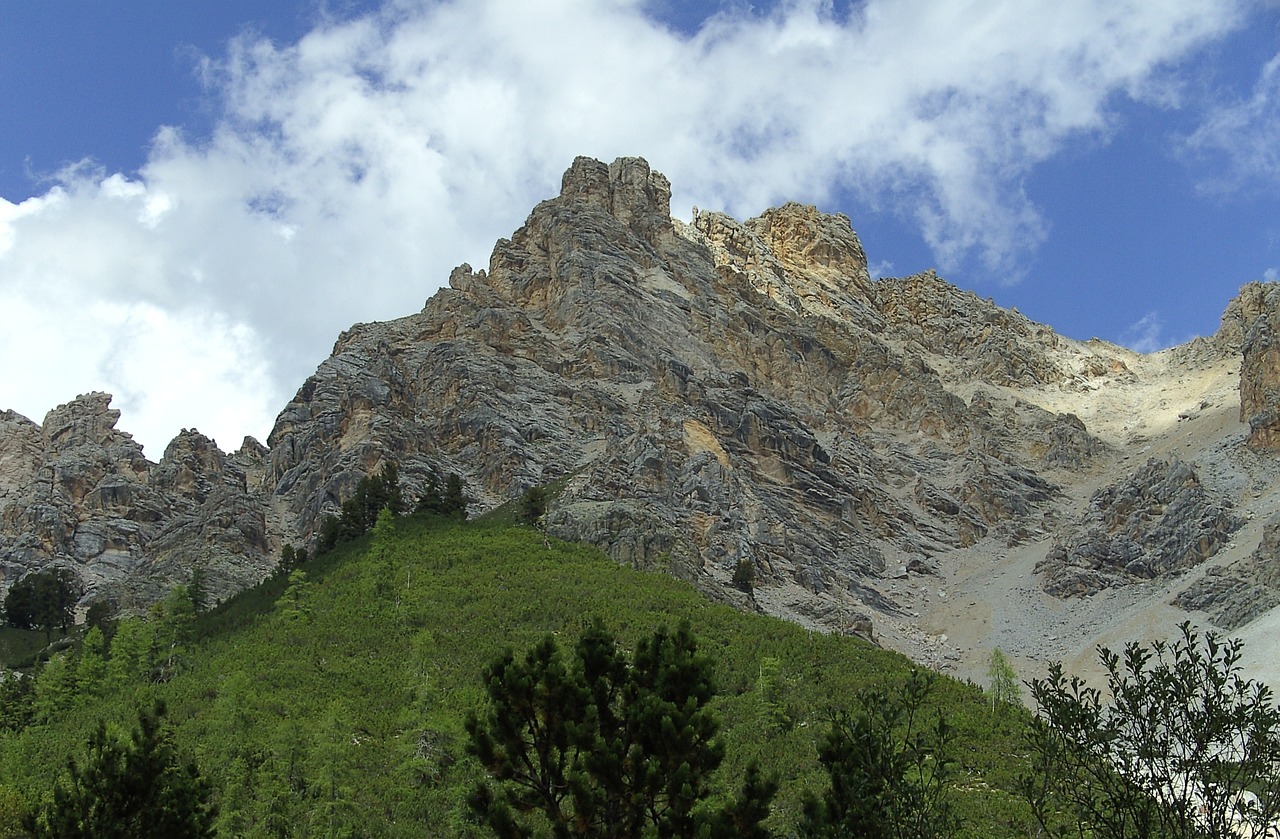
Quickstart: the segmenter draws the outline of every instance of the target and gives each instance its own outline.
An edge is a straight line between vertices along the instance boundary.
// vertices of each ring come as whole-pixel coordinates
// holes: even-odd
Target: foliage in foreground
[[[1099,649],[1111,701],[1076,677],[1066,678],[1059,662],[1051,666],[1049,676],[1030,685],[1039,712],[1029,736],[1033,762],[1023,784],[1039,824],[1051,836],[1085,836],[1101,838],[1154,837],[1177,839],[1234,839],[1241,836],[1264,836],[1280,811],[1280,715],[1269,687],[1241,676],[1239,640],[1226,641],[1212,633],[1201,635],[1185,622],[1175,643],[1127,644],[1122,657],[1106,648]]]
[[[711,790],[710,777],[722,763],[725,748],[716,738],[720,723],[707,704],[715,693],[712,662],[700,653],[686,621],[673,634],[662,627],[640,642],[629,658],[598,619],[589,625],[574,647],[572,661],[567,664],[553,636],[546,636],[519,659],[509,650],[484,671],[490,708],[483,718],[474,714],[468,718],[469,750],[498,782],[481,784],[469,800],[474,811],[499,837],[531,836],[548,830],[555,837],[581,836],[638,839],[652,830],[659,836],[749,837],[766,835],[760,826],[777,786],[751,768],[741,797],[717,809],[703,806]]]
[[[71,759],[67,781],[57,783],[51,800],[39,815],[30,817],[27,826],[38,839],[196,839],[215,836],[213,829],[215,810],[210,802],[210,788],[193,764],[179,762],[169,735],[161,726],[166,707],[158,701],[152,711],[140,714],[139,723],[128,742],[109,733],[106,724],[101,722],[89,742],[88,755],[83,764]]]
[[[926,702],[937,678],[914,669],[897,689],[873,688],[858,696],[856,711],[839,710],[818,755],[832,782],[821,798],[811,795],[805,803],[800,835],[812,839],[840,839],[844,837],[875,837],[879,839],[943,839],[954,835],[957,825],[950,799],[952,730],[943,717],[931,712]]]

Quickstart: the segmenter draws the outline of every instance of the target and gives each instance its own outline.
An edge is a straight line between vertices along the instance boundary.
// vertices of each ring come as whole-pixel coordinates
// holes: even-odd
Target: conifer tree
[[[55,786],[52,800],[26,826],[39,839],[163,839],[212,837],[216,811],[210,800],[210,789],[194,764],[181,764],[169,735],[161,726],[166,707],[158,701],[152,711],[140,713],[138,727],[127,742],[109,733],[102,721],[90,739],[88,753],[83,762],[70,761],[66,777]]]
[[[86,695],[96,695],[101,693],[105,687],[107,665],[105,655],[106,643],[101,629],[94,625],[86,633],[82,642],[76,674],[76,680],[79,692]]]
[[[371,530],[383,510],[389,510],[392,515],[400,514],[404,506],[402,491],[399,484],[398,467],[392,462],[388,462],[378,473],[366,476],[360,480],[353,495],[342,504],[340,516],[327,515],[322,519],[318,542],[318,552],[323,553],[333,549],[338,544],[358,538]]]
[[[465,495],[461,477],[453,472],[447,476],[445,489],[443,494],[441,511],[446,515],[466,520],[467,516],[467,509],[470,499]]]
[[[56,628],[65,633],[73,621],[74,608],[83,591],[81,584],[73,572],[64,568],[27,574],[11,586],[4,603],[7,623],[18,628],[36,628],[44,630],[47,644],[52,641],[52,631]]]
[[[807,839],[842,839],[859,836],[868,839],[939,839],[953,835],[958,826],[950,803],[948,750],[953,732],[942,718],[926,718],[925,703],[935,677],[914,670],[903,685],[893,693],[875,689],[858,696],[857,710],[837,712],[818,757],[830,776],[830,788],[820,797],[807,797],[799,834]]]
[[[118,689],[132,682],[151,679],[155,668],[157,653],[155,628],[153,624],[136,618],[128,618],[120,622],[110,645],[110,655],[107,665],[107,678],[109,684]]]
[[[583,633],[568,663],[552,636],[543,639],[518,660],[510,651],[488,668],[484,677],[491,707],[483,719],[474,714],[468,719],[469,748],[498,783],[478,787],[470,802],[473,812],[499,836],[526,836],[548,829],[553,836],[630,837],[657,836],[758,836],[776,785],[752,770],[742,796],[716,811],[697,810],[710,794],[709,780],[724,758],[723,746],[716,738],[720,722],[707,706],[715,691],[710,660],[700,654],[687,623],[674,632],[661,629],[642,641],[629,658],[597,619]]]

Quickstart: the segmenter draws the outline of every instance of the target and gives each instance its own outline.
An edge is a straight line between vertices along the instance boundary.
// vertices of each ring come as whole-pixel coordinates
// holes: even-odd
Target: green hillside
[[[726,794],[737,786],[748,762],[756,760],[782,782],[768,825],[780,836],[788,836],[799,817],[802,792],[822,789],[826,781],[816,753],[831,713],[870,685],[893,687],[910,671],[910,661],[859,640],[812,633],[790,624],[712,604],[679,580],[620,567],[591,547],[550,541],[530,528],[413,516],[401,518],[306,564],[306,583],[276,578],[189,622],[176,607],[150,625],[150,667],[129,665],[139,624],[123,624],[111,644],[111,660],[55,658],[36,681],[33,721],[0,734],[0,837],[13,812],[41,800],[102,717],[126,732],[155,698],[165,699],[180,752],[196,761],[213,786],[224,836],[485,836],[468,819],[463,799],[484,774],[465,750],[464,716],[485,706],[481,670],[507,647],[522,652],[549,632],[570,647],[590,618],[599,617],[627,645],[662,627],[688,620],[703,650],[714,659],[726,756],[717,784]],[[1026,836],[1029,812],[1010,791],[1022,765],[1020,733],[1025,717],[1009,708],[993,714],[990,700],[977,687],[943,679],[933,698],[956,729],[957,803],[970,837]]]

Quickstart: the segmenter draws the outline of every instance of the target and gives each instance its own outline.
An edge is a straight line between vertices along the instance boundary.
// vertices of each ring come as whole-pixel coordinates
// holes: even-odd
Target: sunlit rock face
[[[265,446],[251,440],[229,455],[196,431],[184,431],[153,464],[123,431],[105,393],[82,396],[36,423],[10,412],[0,414],[0,574],[6,586],[25,572],[51,565],[73,568],[86,584],[86,601],[106,597],[139,610],[200,568],[214,598],[224,596],[267,575],[283,544],[313,545],[323,516],[335,512],[363,477],[394,461],[411,499],[433,478],[460,474],[476,514],[513,500],[533,486],[552,488],[544,527],[557,536],[596,543],[618,562],[680,575],[714,598],[828,630],[880,635],[883,626],[907,647],[952,585],[969,584],[977,605],[981,581],[1007,557],[1025,555],[1034,597],[1069,598],[1183,580],[1237,540],[1263,538],[1239,503],[1244,489],[1271,480],[1238,452],[1274,450],[1278,358],[1272,336],[1276,287],[1252,283],[1229,305],[1217,336],[1146,357],[1101,341],[1076,341],[948,283],[931,270],[904,278],[874,279],[850,219],[791,202],[745,221],[695,209],[688,223],[671,218],[669,181],[638,157],[604,162],[579,157],[565,173],[559,195],[535,206],[522,228],[496,243],[486,269],[459,266],[419,312],[390,322],[354,325],[280,413]],[[1249,426],[1218,423],[1207,461],[1182,438],[1228,408]],[[1226,583],[1186,586],[1183,609],[1206,609]],[[1200,394],[1225,375],[1239,388],[1229,407]],[[754,569],[754,592],[733,588],[734,571],[745,563]],[[1232,585],[1256,586],[1242,569]]]
[[[120,412],[110,408],[108,394],[90,393],[50,411],[41,426],[9,412],[0,421],[0,564],[6,587],[27,572],[54,566],[74,570],[86,588],[86,600],[108,598],[126,610],[141,610],[176,585],[189,581],[197,566],[203,570],[208,599],[217,601],[260,580],[272,565],[263,504],[248,486],[255,466],[251,455],[227,456],[197,431],[184,431],[170,444],[159,464],[150,463],[131,436],[115,428]]]

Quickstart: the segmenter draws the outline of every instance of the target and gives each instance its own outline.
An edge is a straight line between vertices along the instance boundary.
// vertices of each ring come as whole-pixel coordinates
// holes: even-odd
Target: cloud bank
[[[997,277],[1012,277],[1045,235],[1045,224],[1021,188],[1027,172],[1074,141],[1108,136],[1118,98],[1170,105],[1176,101],[1178,63],[1240,24],[1243,11],[1233,0],[1050,0],[1015,3],[872,0],[839,14],[827,3],[790,0],[764,15],[741,9],[720,12],[689,36],[653,17],[641,0],[474,0],[447,2],[392,0],[374,15],[322,24],[296,43],[280,45],[245,35],[200,68],[221,116],[208,136],[188,137],[177,127],[158,128],[145,165],[135,173],[102,172],[87,163],[66,169],[47,193],[13,205],[0,199],[0,361],[7,371],[0,402],[39,419],[48,408],[88,389],[107,389],[152,458],[180,427],[195,425],[230,449],[247,433],[264,437],[278,410],[351,321],[394,317],[417,309],[460,261],[484,264],[494,239],[510,233],[536,201],[551,196],[572,157],[641,154],[673,180],[676,215],[696,204],[746,217],[787,198],[826,204],[843,193],[915,222],[944,270],[974,263]]]

